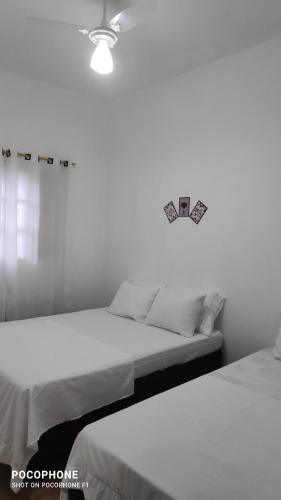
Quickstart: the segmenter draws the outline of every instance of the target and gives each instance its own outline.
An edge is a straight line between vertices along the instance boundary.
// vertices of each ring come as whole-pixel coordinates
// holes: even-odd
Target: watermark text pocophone
[[[88,483],[80,481],[78,470],[72,470],[68,471],[56,470],[52,471],[48,470],[30,470],[26,471],[22,470],[18,471],[16,470],[12,470],[11,477],[11,487],[14,489],[35,488],[41,488],[80,489],[82,490],[88,488]]]

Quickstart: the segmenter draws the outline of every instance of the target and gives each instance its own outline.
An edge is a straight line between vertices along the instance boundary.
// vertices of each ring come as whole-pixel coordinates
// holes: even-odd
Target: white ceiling
[[[97,75],[89,69],[89,63],[93,47],[87,38],[76,33],[33,24],[24,20],[27,16],[44,18],[85,25],[99,25],[101,16],[101,0],[0,0],[0,68],[16,73],[74,89],[85,94],[93,95],[99,98],[115,97],[168,79],[179,74],[245,48],[281,35],[281,0],[157,0],[158,6],[141,26],[120,35],[119,41],[113,52],[115,63],[114,73],[108,76]],[[110,14],[116,13],[123,7],[142,0],[110,0]]]

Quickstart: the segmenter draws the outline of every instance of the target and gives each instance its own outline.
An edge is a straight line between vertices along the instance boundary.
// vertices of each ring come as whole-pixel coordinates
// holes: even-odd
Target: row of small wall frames
[[[55,166],[56,165],[56,161],[54,157],[51,157],[39,155],[37,157],[38,163],[42,162],[48,164],[46,165],[51,165]],[[15,154],[17,158],[22,158],[26,161],[31,161],[32,159],[32,154],[28,152],[16,152]],[[59,159],[57,163],[58,164],[63,167],[76,166],[76,163],[67,159]],[[3,149],[2,147],[2,156],[6,159],[8,159],[12,157],[12,153],[11,149]]]
[[[178,212],[172,200],[164,207],[164,211],[169,222],[172,223],[179,218],[190,218],[195,224],[199,224],[206,212],[208,208],[202,201],[198,200],[191,212],[190,211],[190,197],[179,197],[179,207]]]

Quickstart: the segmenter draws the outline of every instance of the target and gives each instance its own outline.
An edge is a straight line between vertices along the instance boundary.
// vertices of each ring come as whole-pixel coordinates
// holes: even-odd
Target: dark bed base
[[[130,406],[155,395],[170,389],[221,367],[222,365],[222,352],[219,350],[181,365],[177,365],[162,371],[155,372],[147,376],[140,378],[135,381],[135,391],[134,395],[92,412],[74,421],[64,423],[54,427],[41,436],[39,443],[39,450],[31,460],[28,468],[33,470],[40,469],[50,469],[54,470],[56,467],[60,469],[65,467],[70,452],[74,441],[79,432],[87,425],[107,416]]]

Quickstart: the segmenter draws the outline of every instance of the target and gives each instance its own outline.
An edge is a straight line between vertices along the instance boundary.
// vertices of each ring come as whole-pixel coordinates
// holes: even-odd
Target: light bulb
[[[106,40],[100,40],[93,54],[90,65],[93,70],[99,73],[104,74],[108,74],[112,72],[114,68],[112,56],[108,44]]]

